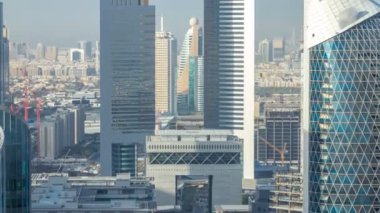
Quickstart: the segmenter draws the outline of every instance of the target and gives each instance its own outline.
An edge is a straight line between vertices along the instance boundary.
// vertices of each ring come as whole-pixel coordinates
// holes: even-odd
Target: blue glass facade
[[[3,206],[0,206],[0,212],[13,213],[30,213],[30,163],[31,159],[30,150],[30,133],[28,128],[24,122],[8,112],[0,111],[0,125],[4,132],[4,143],[2,147],[0,147],[0,172],[1,178],[0,187],[1,191],[0,194],[2,202],[0,202]]]
[[[310,48],[310,93],[309,178],[309,212],[380,212],[380,193],[379,189],[380,171],[380,74],[380,15],[376,15],[322,43]]]

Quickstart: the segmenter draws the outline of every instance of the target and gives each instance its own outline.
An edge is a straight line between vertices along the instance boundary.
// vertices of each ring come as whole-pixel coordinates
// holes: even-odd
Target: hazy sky
[[[2,0],[4,3],[4,15],[5,21],[10,31],[10,39],[13,41],[23,41],[34,43],[42,42],[48,45],[56,45],[62,47],[66,47],[75,46],[77,41],[82,40],[89,40],[94,41],[99,39],[99,0]],[[303,0],[257,0],[256,13],[256,25],[257,39],[261,39],[265,37],[273,37],[283,35],[289,37],[292,33],[294,27],[299,35],[302,25],[302,4]],[[159,16],[163,15],[165,20],[165,29],[174,33],[181,42],[188,27],[188,22],[190,17],[194,16],[199,17],[202,21],[203,11],[203,0],[151,0],[152,3],[156,5],[157,23],[159,25]]]

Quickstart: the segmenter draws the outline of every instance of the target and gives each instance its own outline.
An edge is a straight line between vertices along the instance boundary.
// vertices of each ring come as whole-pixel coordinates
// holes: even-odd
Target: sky
[[[4,18],[10,32],[10,40],[17,42],[26,42],[34,44],[41,42],[47,45],[55,45],[61,47],[69,47],[76,46],[77,41],[82,40],[86,40],[95,41],[99,39],[99,0],[2,0],[4,4]],[[303,0],[256,0],[256,39],[261,40],[267,37],[271,38],[281,36],[291,37],[294,28],[299,39],[301,37]],[[172,32],[178,39],[181,43],[189,25],[189,19],[194,16],[203,21],[203,0],[150,0],[156,6],[157,24],[157,29],[159,29],[159,18],[162,14],[165,23],[164,26],[165,30]]]

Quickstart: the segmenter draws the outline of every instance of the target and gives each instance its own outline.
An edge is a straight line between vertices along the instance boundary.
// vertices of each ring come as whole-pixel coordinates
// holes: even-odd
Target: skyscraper
[[[195,105],[197,99],[196,94],[198,82],[197,76],[201,74],[203,75],[203,70],[199,70],[198,68],[203,68],[203,30],[199,25],[199,21],[196,17],[191,18],[189,23],[190,27],[185,36],[181,50],[180,57],[180,61],[178,70],[177,91],[178,96],[177,100],[178,104],[178,110],[179,114],[188,114],[194,112],[196,108]],[[203,96],[203,93],[198,95]],[[199,63],[201,63],[198,67]]]
[[[155,49],[155,57],[156,61],[155,66],[156,71],[155,78],[156,112],[167,112],[171,114],[176,114],[176,82],[177,54],[177,41],[173,34],[169,32],[165,32],[163,26],[163,17],[161,22],[161,32],[156,32]]]
[[[272,52],[273,56],[272,57],[274,62],[280,62],[284,60],[285,54],[285,42],[284,38],[274,38],[272,42]]]
[[[3,3],[0,2],[0,105],[5,104],[6,100],[6,95],[9,89],[8,87],[9,77],[9,46],[8,33],[6,28],[3,23]]]
[[[83,50],[84,54],[84,59],[87,60],[93,59],[92,58],[92,43],[89,41],[81,41],[79,42],[78,43],[78,48]]]
[[[380,139],[380,119],[379,94],[380,70],[379,66],[380,54],[380,2],[376,0],[332,0],[328,1],[308,0],[305,4],[305,63],[303,131],[303,153],[305,153],[303,165],[305,178],[304,190],[305,198],[304,212],[379,212],[380,204],[380,166]]]
[[[0,213],[30,213],[30,170],[31,152],[30,146],[31,142],[29,129],[25,123],[20,119],[9,113],[4,111],[0,111]]]
[[[273,57],[272,52],[272,41],[268,39],[265,39],[259,43],[259,47],[258,51],[263,63],[267,63],[271,62]]]
[[[140,144],[144,146],[146,134],[153,134],[155,123],[155,7],[149,5],[148,1],[135,0],[125,1],[102,0],[100,6],[100,17],[101,76],[101,162],[103,175],[115,175],[116,173],[131,172],[129,168],[134,168],[136,149],[131,147],[135,144]]]
[[[36,47],[36,54],[35,56],[37,60],[45,59],[46,48],[42,43],[38,43]]]
[[[244,140],[244,149],[243,153],[244,157],[244,179],[249,180],[254,180],[254,144],[253,140],[254,130],[254,117],[253,113],[254,97],[254,57],[255,53],[254,42],[254,30],[255,24],[254,19],[255,9],[253,0],[234,0],[230,1],[218,0],[210,1],[206,0],[205,3],[204,23],[205,27],[204,40],[204,59],[205,63],[204,92],[205,96],[204,111],[205,127],[213,129],[228,129],[233,130],[236,135]],[[254,181],[245,181],[244,185],[252,186]]]

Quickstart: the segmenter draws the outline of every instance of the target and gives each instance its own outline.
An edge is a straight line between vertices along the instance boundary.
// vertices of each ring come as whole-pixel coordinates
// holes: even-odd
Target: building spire
[[[161,17],[161,32],[164,32],[164,19],[162,14]]]

